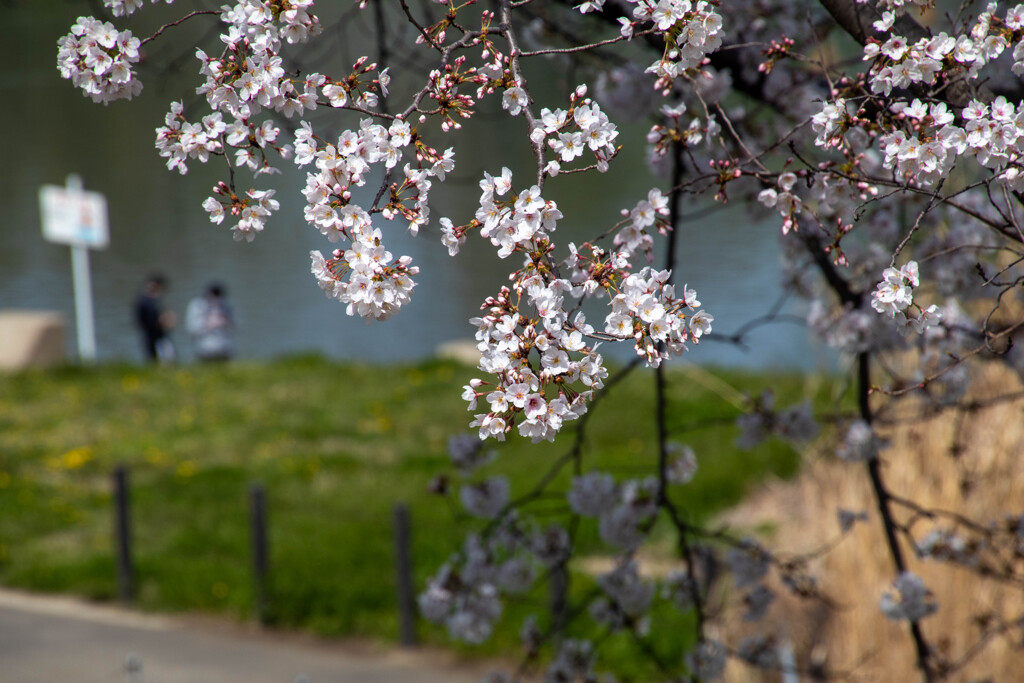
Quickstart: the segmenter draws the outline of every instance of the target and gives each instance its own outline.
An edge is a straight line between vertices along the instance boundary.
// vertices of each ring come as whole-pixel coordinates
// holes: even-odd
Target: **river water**
[[[80,173],[87,189],[104,193],[109,202],[110,248],[90,253],[98,353],[100,360],[140,360],[141,354],[129,309],[146,274],[157,269],[170,277],[167,307],[180,313],[211,279],[225,283],[239,319],[239,356],[255,359],[311,351],[335,358],[383,362],[412,360],[431,355],[439,343],[473,336],[467,319],[477,313],[479,302],[503,284],[502,266],[492,246],[478,239],[452,260],[439,242],[436,227],[414,239],[401,229],[385,227],[385,240],[393,253],[410,254],[421,268],[412,303],[390,322],[368,324],[345,315],[344,307],[323,297],[309,273],[309,250],[332,248],[302,217],[304,170],[288,169],[275,180],[282,209],[254,243],[235,243],[226,227],[211,225],[200,205],[219,176],[218,170],[193,163],[187,176],[167,172],[153,147],[154,129],[161,124],[170,100],[187,96],[195,86],[194,59],[187,53],[181,56],[185,77],[146,72],[144,93],[133,102],[95,105],[59,76],[55,67],[56,43],[78,15],[90,13],[86,4],[16,1],[0,6],[0,131],[4,132],[0,185],[0,308],[48,310],[64,313],[69,323],[68,353],[74,355],[74,310],[69,247],[46,243],[41,236],[38,191],[42,184],[63,184],[69,173]],[[765,312],[778,295],[779,254],[773,222],[754,224],[737,210],[687,222],[681,229],[678,281],[696,289],[704,306],[715,316],[714,331],[728,333]],[[619,209],[630,207],[652,187],[666,185],[650,174],[642,160],[643,125],[622,128],[620,140],[628,145],[608,174],[575,176],[553,181],[544,196],[555,199],[566,216],[554,237],[580,241],[610,225]],[[811,368],[823,362],[801,326],[779,323],[751,333],[747,350],[708,341],[686,355],[691,362],[763,368]],[[455,176],[432,194],[434,218],[449,215],[458,223],[471,216],[479,194],[476,183],[484,170],[497,172],[505,161],[459,153]],[[477,123],[478,149],[486,151],[523,122],[498,115]],[[627,359],[632,351],[603,346],[607,354]],[[153,61],[169,62],[177,55],[156,49]],[[184,332],[177,331],[177,344],[189,356]],[[147,5],[141,13],[169,11]]]

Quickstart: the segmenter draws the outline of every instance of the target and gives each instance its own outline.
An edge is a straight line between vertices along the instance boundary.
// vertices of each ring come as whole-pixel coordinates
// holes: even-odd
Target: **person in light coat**
[[[186,328],[192,337],[195,356],[202,361],[227,361],[234,355],[234,318],[232,309],[226,298],[224,287],[218,283],[211,283],[203,296],[197,297],[190,302],[186,312]]]

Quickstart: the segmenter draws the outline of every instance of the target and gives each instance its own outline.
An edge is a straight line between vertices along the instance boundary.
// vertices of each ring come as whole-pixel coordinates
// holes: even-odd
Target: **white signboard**
[[[40,203],[44,238],[51,242],[81,246],[97,249],[105,249],[109,243],[109,235],[107,205],[104,195],[96,192],[72,190],[62,186],[45,185],[40,188]]]

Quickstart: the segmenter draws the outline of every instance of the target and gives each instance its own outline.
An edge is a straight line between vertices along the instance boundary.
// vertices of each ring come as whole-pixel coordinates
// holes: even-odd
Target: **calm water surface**
[[[309,273],[309,250],[332,248],[302,217],[304,172],[283,166],[286,174],[275,179],[282,210],[253,243],[235,243],[226,227],[210,224],[200,204],[218,177],[219,170],[195,163],[187,176],[167,172],[153,147],[154,132],[172,99],[187,97],[196,85],[191,55],[181,55],[184,76],[144,73],[145,91],[136,101],[97,106],[60,78],[55,67],[56,41],[87,5],[18,2],[0,9],[0,128],[6,136],[0,173],[0,307],[60,311],[74,324],[69,248],[44,242],[39,225],[38,189],[41,184],[63,184],[68,173],[81,173],[87,189],[105,193],[109,203],[111,247],[90,253],[99,359],[141,359],[130,313],[131,302],[147,272],[159,269],[171,278],[168,307],[180,313],[212,278],[225,283],[238,315],[240,356],[262,358],[312,350],[330,357],[381,362],[412,360],[430,355],[441,341],[472,338],[467,319],[477,313],[479,302],[503,284],[502,264],[484,240],[471,241],[457,259],[449,258],[434,229],[413,238],[401,229],[383,226],[390,251],[410,255],[421,268],[412,304],[392,320],[369,325],[345,315],[344,307],[323,297]],[[714,331],[729,333],[766,310],[778,294],[779,253],[772,224],[752,225],[740,212],[727,212],[683,225],[677,279],[695,288],[704,306],[715,316]],[[580,241],[600,231],[660,182],[647,171],[642,159],[643,126],[623,127],[624,153],[604,176],[572,176],[552,182],[544,196],[557,200],[565,216],[555,236]],[[752,334],[748,351],[708,342],[688,353],[691,362],[763,367],[810,368],[820,363],[820,353],[808,343],[803,327],[776,324]],[[497,172],[505,160],[459,151],[455,177],[433,193],[433,218],[450,215],[458,224],[473,214],[482,170]],[[483,116],[473,132],[482,151],[493,147],[500,136],[518,134],[521,120]],[[629,358],[630,348],[610,349],[606,343],[606,354]],[[187,359],[188,342],[179,330],[176,341]],[[158,46],[153,61],[177,56]],[[74,353],[73,326],[68,339],[69,352]]]

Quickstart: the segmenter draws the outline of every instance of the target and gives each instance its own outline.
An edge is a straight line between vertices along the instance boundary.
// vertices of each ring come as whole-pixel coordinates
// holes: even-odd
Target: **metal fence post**
[[[407,504],[395,504],[393,512],[395,543],[396,581],[399,616],[399,633],[400,641],[403,646],[413,646],[417,644],[416,623],[416,606],[412,575],[411,531],[410,512]]]
[[[268,622],[267,605],[267,578],[269,566],[266,509],[266,498],[263,486],[259,484],[253,484],[250,488],[250,517],[253,573],[254,608],[256,617],[259,623],[264,624]]]
[[[114,493],[114,534],[117,570],[117,581],[118,595],[121,602],[128,603],[134,599],[134,572],[132,560],[129,492],[127,467],[120,465],[115,468],[113,477]]]

